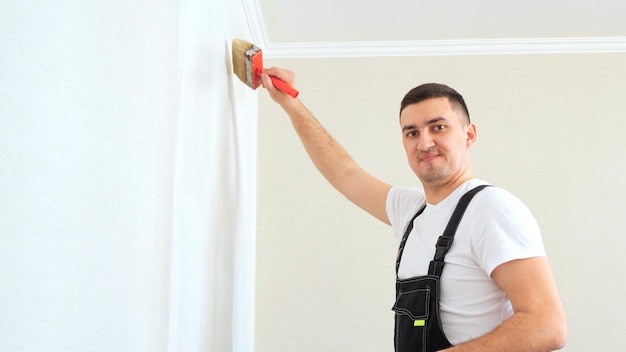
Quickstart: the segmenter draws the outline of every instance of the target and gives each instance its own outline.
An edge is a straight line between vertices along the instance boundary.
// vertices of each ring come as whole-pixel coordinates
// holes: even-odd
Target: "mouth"
[[[439,157],[439,154],[437,153],[426,153],[419,155],[419,161],[422,162],[429,162]]]

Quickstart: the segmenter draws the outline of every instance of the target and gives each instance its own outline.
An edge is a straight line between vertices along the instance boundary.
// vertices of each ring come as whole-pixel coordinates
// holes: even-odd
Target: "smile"
[[[423,154],[419,156],[419,161],[422,162],[428,162],[433,160],[438,157],[439,157],[439,154],[433,153],[426,153],[428,154]]]

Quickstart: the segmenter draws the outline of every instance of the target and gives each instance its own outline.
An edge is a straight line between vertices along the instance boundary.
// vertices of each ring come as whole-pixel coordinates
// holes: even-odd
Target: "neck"
[[[423,183],[424,190],[426,198],[428,203],[435,205],[442,201],[451,194],[455,190],[465,182],[473,178],[473,176],[470,167],[469,167],[458,175],[452,179],[437,183]]]

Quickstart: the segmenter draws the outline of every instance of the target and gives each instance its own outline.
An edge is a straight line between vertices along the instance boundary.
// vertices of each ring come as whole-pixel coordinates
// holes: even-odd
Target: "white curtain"
[[[228,44],[232,38],[250,36],[242,5],[226,0],[86,1],[0,1],[0,232],[0,351],[251,351],[253,345],[254,249],[256,184],[256,94],[232,79]]]

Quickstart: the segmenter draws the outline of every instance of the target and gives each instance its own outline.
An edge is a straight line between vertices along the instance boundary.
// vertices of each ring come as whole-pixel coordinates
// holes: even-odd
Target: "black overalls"
[[[437,240],[435,255],[429,266],[428,275],[420,276],[400,280],[397,275],[405,244],[412,229],[415,218],[423,212],[426,206],[420,209],[410,221],[401,241],[396,264],[396,301],[392,309],[395,313],[395,330],[394,343],[396,352],[428,352],[441,350],[452,346],[442,329],[439,307],[440,291],[440,279],[444,265],[444,258],[451,246],[455,233],[463,214],[474,195],[486,187],[488,185],[481,185],[469,191],[461,197],[443,233]]]

